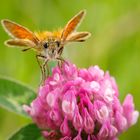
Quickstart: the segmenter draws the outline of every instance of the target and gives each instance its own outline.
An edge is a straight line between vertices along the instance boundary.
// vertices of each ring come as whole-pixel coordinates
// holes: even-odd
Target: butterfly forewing
[[[37,43],[37,38],[36,37],[31,31],[24,27],[16,23],[9,20],[2,20],[2,24],[4,28],[8,33],[11,37],[21,39],[27,39],[33,41],[35,43]]]
[[[64,42],[70,34],[74,31],[75,31],[76,28],[80,23],[85,14],[85,10],[81,11],[68,22],[64,29],[62,33],[61,40]]]

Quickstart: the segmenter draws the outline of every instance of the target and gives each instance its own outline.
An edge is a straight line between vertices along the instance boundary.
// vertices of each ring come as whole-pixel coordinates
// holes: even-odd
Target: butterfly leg
[[[62,68],[62,62],[66,61],[61,57],[62,51],[63,53],[64,46],[62,45],[58,51],[59,57],[55,59],[58,60],[58,64],[59,68]]]
[[[49,68],[47,64],[48,63],[48,59],[45,58],[47,57],[40,55],[36,55],[36,58],[39,66],[41,70],[42,77],[41,81],[41,85],[43,83],[44,84],[46,76],[46,65],[47,67],[47,73],[48,71],[47,75],[48,77],[49,73]],[[45,60],[43,64],[40,63],[39,59],[41,59]]]
[[[59,57],[58,59],[57,57],[58,63],[59,68],[62,68],[63,63],[67,62],[61,57]]]
[[[44,84],[46,77],[47,77],[48,77],[50,72],[49,71],[48,61],[50,60],[46,59],[43,64],[42,67],[43,73],[43,77],[42,78],[43,84]],[[47,76],[46,75],[46,67],[47,69]]]

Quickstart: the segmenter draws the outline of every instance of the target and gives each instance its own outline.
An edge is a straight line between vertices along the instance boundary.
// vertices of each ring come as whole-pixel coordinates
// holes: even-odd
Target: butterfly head
[[[48,40],[42,43],[43,50],[42,51],[42,55],[46,56],[48,59],[57,59],[60,55],[61,49],[62,51],[62,46],[60,40],[50,39],[48,39]]]

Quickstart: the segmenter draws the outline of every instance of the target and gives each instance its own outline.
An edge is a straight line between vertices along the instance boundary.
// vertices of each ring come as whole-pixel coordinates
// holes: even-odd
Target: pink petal
[[[123,103],[123,108],[124,116],[125,116],[127,120],[128,126],[130,126],[136,123],[138,118],[139,114],[138,112],[134,110],[134,107],[133,98],[131,94],[128,94],[125,99]]]
[[[127,126],[127,121],[125,117],[118,111],[117,110],[115,117],[117,129],[121,132],[125,130],[126,130]]]
[[[73,117],[73,124],[76,130],[79,130],[83,128],[83,121],[82,117],[79,112],[79,110],[75,111],[75,113]]]
[[[70,136],[71,132],[70,128],[69,128],[67,119],[65,118],[60,127],[60,132],[61,132],[63,136]]]
[[[68,117],[72,118],[74,113],[74,111],[76,107],[76,102],[75,91],[71,90],[67,92],[66,92],[63,98],[62,105],[62,109],[64,113],[68,115]]]
[[[83,118],[84,122],[84,130],[85,130],[87,134],[89,134],[93,133],[95,125],[94,126],[94,122],[87,110],[86,108],[83,110],[84,114]]]

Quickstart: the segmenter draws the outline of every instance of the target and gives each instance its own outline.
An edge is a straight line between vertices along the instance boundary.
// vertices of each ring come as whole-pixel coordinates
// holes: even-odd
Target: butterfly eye
[[[45,46],[43,47],[47,49],[48,48],[48,44],[46,42],[43,46]]]
[[[56,41],[57,47],[61,46],[60,45],[60,42],[58,41]]]

